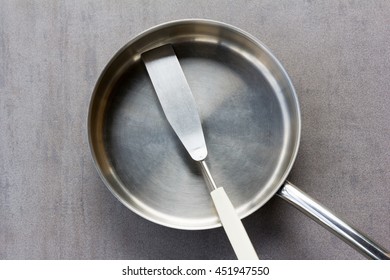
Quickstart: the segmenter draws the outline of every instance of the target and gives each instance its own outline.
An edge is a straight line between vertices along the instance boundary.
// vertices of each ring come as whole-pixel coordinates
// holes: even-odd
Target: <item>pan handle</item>
[[[348,244],[367,257],[371,259],[375,259],[386,260],[390,259],[390,253],[361,233],[337,217],[329,210],[305,193],[289,182],[287,180],[282,187],[278,190],[277,195],[291,204],[299,210],[310,217],[324,227],[334,233]]]

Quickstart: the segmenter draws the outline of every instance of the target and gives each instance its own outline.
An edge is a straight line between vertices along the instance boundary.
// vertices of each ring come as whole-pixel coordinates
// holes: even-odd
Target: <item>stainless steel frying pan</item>
[[[208,20],[184,20],[171,22],[149,29],[132,40],[113,57],[100,76],[91,98],[88,121],[89,144],[99,174],[110,191],[127,207],[144,218],[165,226],[182,229],[206,229],[220,226],[219,220],[198,166],[191,159],[167,122],[140,56],[143,52],[165,44],[173,45],[197,103],[210,156],[208,161],[216,182],[224,187],[241,218],[246,217],[258,209],[276,194],[292,204],[335,233],[366,256],[377,259],[385,259],[390,257],[389,253],[335,216],[286,180],[297,154],[300,138],[300,112],[297,96],[288,75],[279,62],[265,46],[250,35],[232,26]]]

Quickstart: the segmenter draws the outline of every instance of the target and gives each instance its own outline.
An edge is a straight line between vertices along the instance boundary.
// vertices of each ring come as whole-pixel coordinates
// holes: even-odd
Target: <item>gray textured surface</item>
[[[97,175],[89,152],[86,129],[86,120],[90,95],[99,74],[112,55],[131,38],[145,29],[162,22],[184,18],[207,18],[227,22],[247,31],[265,43],[283,63],[293,81],[300,99],[302,114],[302,140],[299,154],[289,179],[317,199],[386,247],[390,249],[390,92],[390,1],[376,1],[269,1],[62,1],[1,1],[0,22],[0,259],[228,259],[235,258],[222,229],[203,231],[179,231],[153,224],[137,216],[123,206],[110,194]],[[276,197],[244,222],[259,254],[265,259],[361,259],[360,255],[331,234]]]

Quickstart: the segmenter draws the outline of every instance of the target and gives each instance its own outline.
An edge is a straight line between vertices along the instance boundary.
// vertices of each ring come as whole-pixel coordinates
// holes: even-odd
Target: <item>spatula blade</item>
[[[190,155],[196,161],[200,161],[205,159],[207,155],[207,149],[200,119],[194,98],[173,48],[171,45],[165,45],[151,50],[142,54],[143,60],[166,117],[171,126]]]

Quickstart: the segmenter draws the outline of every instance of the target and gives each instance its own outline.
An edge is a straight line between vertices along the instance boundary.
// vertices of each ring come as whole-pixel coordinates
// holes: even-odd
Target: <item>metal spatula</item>
[[[236,254],[239,259],[258,259],[257,255],[240,219],[239,219],[235,210],[225,191],[222,187],[217,187],[211,175],[208,167],[205,161],[207,154],[207,149],[199,115],[197,110],[195,101],[176,55],[171,45],[165,45],[149,51],[142,54],[142,58],[164,112],[168,121],[190,155],[195,161],[199,162],[206,180],[211,190],[211,196],[222,224]]]

